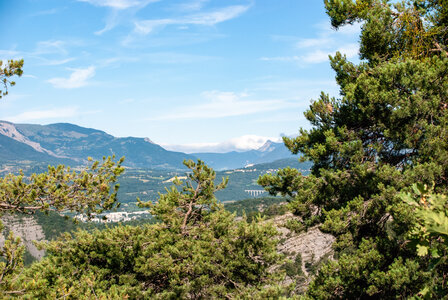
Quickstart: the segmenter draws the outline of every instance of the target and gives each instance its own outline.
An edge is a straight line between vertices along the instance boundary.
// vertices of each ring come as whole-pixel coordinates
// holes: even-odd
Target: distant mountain
[[[263,146],[256,150],[252,150],[243,152],[236,152],[236,151],[225,153],[191,153],[196,157],[206,162],[210,166],[217,170],[235,169],[254,164],[266,163],[281,159],[289,158],[298,156],[292,154],[285,146],[283,143],[276,143],[268,140]]]
[[[186,159],[201,159],[216,170],[225,170],[241,168],[253,164],[266,163],[281,159],[294,157],[283,144],[267,141],[260,149],[241,152],[215,153],[203,153],[187,154],[180,152],[169,151],[154,143],[148,138],[138,138],[132,137],[118,138],[99,130],[79,126],[67,123],[61,123],[46,125],[24,124],[15,124],[0,120],[0,165],[15,163],[21,166],[37,163],[42,165],[49,164],[57,164],[61,163],[74,166],[85,164],[89,156],[98,161],[104,156],[114,155],[118,158],[126,156],[125,166],[136,168],[177,170],[184,169],[182,162]]]
[[[18,141],[12,138],[0,134],[0,163],[4,163],[13,161],[22,162],[29,162],[27,161],[38,162],[59,163],[66,163],[71,161],[59,158],[43,152],[38,151],[29,145]]]
[[[47,125],[15,124],[8,122],[0,121],[0,159],[8,161],[21,161],[26,160],[51,163],[63,161],[68,164],[74,165],[84,164],[89,156],[99,161],[104,156],[114,155],[118,158],[126,156],[125,165],[129,167],[161,169],[183,169],[182,163],[184,159],[194,159],[194,157],[184,153],[168,151],[148,139],[131,137],[123,138],[118,138],[99,130],[81,127],[74,124],[62,123]]]
[[[244,169],[251,170],[256,169],[262,171],[269,171],[281,169],[289,167],[297,169],[304,175],[308,175],[313,165],[311,161],[300,162],[297,156],[292,158],[288,158],[276,160],[272,162],[268,162],[254,165],[246,168]]]

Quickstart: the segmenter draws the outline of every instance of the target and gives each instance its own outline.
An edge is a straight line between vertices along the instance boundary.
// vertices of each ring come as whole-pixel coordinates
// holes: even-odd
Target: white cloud
[[[347,44],[340,47],[336,50],[347,56],[347,58],[352,58],[356,57],[359,53],[359,45],[354,43],[350,43],[352,44]]]
[[[20,54],[20,52],[13,50],[0,50],[0,56],[5,56],[9,57],[16,56]]]
[[[25,74],[21,76],[25,78],[30,78],[37,79],[37,76],[29,74]]]
[[[4,65],[5,63],[6,65],[7,61],[12,59],[15,60],[22,59],[23,57],[23,53],[13,50],[0,50],[0,61],[2,61]]]
[[[2,50],[0,50],[0,61],[4,56],[8,59],[14,59],[25,58],[25,62],[30,61],[39,65],[47,66],[51,66],[62,65],[72,61],[76,59],[75,57],[68,57],[69,52],[69,48],[75,46],[80,46],[84,45],[84,42],[80,40],[46,40],[36,42],[35,48],[31,51]]]
[[[178,10],[188,12],[193,11],[197,11],[201,9],[202,9],[205,4],[206,3],[210,1],[208,0],[194,0],[192,1],[180,4],[177,7]]]
[[[306,63],[312,63],[310,64],[317,63],[328,62],[329,58],[329,55],[334,55],[338,50],[341,54],[345,54],[349,59],[357,56],[359,52],[359,48],[358,44],[351,43],[342,46],[335,50],[324,51],[322,50],[317,50],[309,53],[302,57],[302,60]]]
[[[76,0],[80,2],[85,2],[95,6],[104,7],[110,8],[112,10],[106,18],[106,23],[103,29],[93,32],[97,35],[101,35],[106,32],[116,27],[119,23],[124,22],[129,22],[130,19],[133,19],[133,15],[139,10],[151,3],[160,1],[162,0]]]
[[[35,55],[48,54],[55,54],[66,55],[68,52],[66,48],[67,44],[66,42],[59,40],[51,40],[47,41],[42,41],[37,43],[36,49],[33,54]]]
[[[120,56],[108,58],[97,61],[98,65],[101,67],[119,67],[122,63],[143,62],[146,64],[158,64],[156,65],[165,64],[186,64],[202,62],[220,59],[217,57],[196,55],[192,54],[181,53],[171,52],[151,52],[153,53],[148,53],[130,56]]]
[[[120,10],[125,9],[132,8],[130,7],[144,6],[151,2],[155,2],[160,0],[77,0],[80,2],[86,2],[95,6],[106,7],[107,7]]]
[[[54,55],[66,56],[68,54],[71,47],[77,47],[86,46],[85,40],[77,39],[69,39],[65,40],[49,40],[41,41],[37,42],[34,51],[26,53],[31,56],[50,55],[54,58]]]
[[[328,61],[330,52],[321,50],[318,50],[311,52],[301,57],[302,61],[306,63],[312,63],[310,64],[326,62]]]
[[[325,46],[333,43],[333,40],[327,37],[322,37],[322,38],[302,39],[297,43],[297,47],[300,48],[307,48],[312,47]]]
[[[353,58],[357,56],[359,52],[359,45],[353,42],[355,37],[358,37],[360,33],[360,24],[348,25],[342,27],[338,30],[334,30],[328,22],[323,22],[315,25],[319,31],[316,38],[296,38],[289,36],[272,36],[273,39],[291,43],[293,43],[297,50],[295,55],[278,57],[261,57],[260,59],[264,61],[291,62],[296,62],[300,65],[318,64],[321,63],[328,62],[328,56],[333,55],[338,51],[347,56],[347,58]]]
[[[103,29],[94,32],[95,35],[101,35],[106,32],[114,28],[121,21],[120,19],[120,15],[117,10],[114,10],[108,15],[105,22],[107,22],[106,23]]]
[[[59,9],[54,8],[52,9],[46,10],[35,12],[37,13],[33,13],[29,16],[36,17],[34,16],[39,16],[50,15],[58,13],[61,10]]]
[[[359,48],[358,44],[351,43],[342,46],[336,49],[327,50],[317,49],[313,50],[312,52],[308,52],[304,55],[300,56],[295,56],[273,57],[263,57],[259,59],[263,61],[284,62],[296,62],[299,64],[314,64],[321,63],[329,61],[329,55],[334,55],[338,51],[346,55],[349,59],[357,56],[359,52]]]
[[[235,6],[230,6],[218,9],[214,11],[203,13],[198,13],[175,19],[173,18],[160,19],[148,20],[139,21],[135,22],[135,28],[134,30],[136,33],[146,35],[154,31],[155,29],[162,28],[169,25],[195,25],[212,26],[225,21],[235,18],[239,16],[248,10],[250,6],[237,5]]]
[[[279,110],[297,106],[298,103],[284,100],[246,100],[247,94],[241,93],[214,91],[208,91],[201,94],[206,101],[200,104],[181,107],[167,114],[163,114],[156,117],[148,118],[148,120],[172,120],[211,119],[247,115]]]
[[[62,65],[72,61],[76,59],[74,58],[59,59],[55,59],[51,60],[49,59],[41,58],[43,62],[42,61],[41,65],[48,66]]]
[[[167,144],[161,144],[166,149],[174,151],[179,151],[187,153],[209,152],[222,153],[233,151],[245,151],[258,149],[261,147],[269,140],[276,142],[280,142],[282,138],[278,137],[269,137],[254,135],[246,135],[234,138],[222,142],[216,143],[192,143],[179,145]]]
[[[23,122],[33,121],[38,120],[47,119],[66,118],[76,116],[78,113],[78,109],[75,107],[67,107],[63,108],[60,108],[48,110],[42,110],[28,111],[14,116],[6,117],[4,119],[14,123]]]
[[[95,67],[91,66],[84,69],[70,69],[73,71],[69,77],[70,78],[53,78],[47,81],[51,84],[56,88],[61,88],[68,89],[79,88],[85,86],[89,84],[88,79],[92,78],[95,74]]]

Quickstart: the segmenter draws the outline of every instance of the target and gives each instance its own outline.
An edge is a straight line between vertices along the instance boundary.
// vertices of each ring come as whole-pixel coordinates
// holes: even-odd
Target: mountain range
[[[104,156],[114,155],[118,158],[125,156],[125,166],[133,168],[161,169],[174,170],[183,169],[182,161],[186,159],[200,159],[204,161],[210,166],[218,170],[240,168],[251,164],[271,162],[279,159],[293,157],[282,143],[276,143],[269,141],[259,149],[241,152],[215,153],[200,153],[188,154],[180,152],[169,151],[154,143],[148,138],[124,137],[115,137],[103,131],[79,126],[67,123],[60,123],[47,125],[25,124],[16,124],[0,120],[0,164],[15,162],[25,164],[34,162],[56,164],[61,163],[73,166],[86,164],[88,156],[98,161]]]
[[[258,164],[272,162],[281,159],[293,157],[290,151],[285,147],[283,143],[276,143],[268,140],[263,146],[258,149],[241,152],[234,151],[226,153],[193,153],[193,155],[205,161],[210,166],[218,170],[233,169],[249,166],[254,164]]]

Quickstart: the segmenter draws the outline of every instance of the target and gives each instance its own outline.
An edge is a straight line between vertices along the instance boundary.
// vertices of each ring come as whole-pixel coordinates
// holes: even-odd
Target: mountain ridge
[[[86,164],[88,156],[100,161],[104,156],[114,155],[118,158],[124,156],[126,157],[124,165],[131,168],[166,169],[179,170],[184,168],[183,161],[187,159],[200,159],[206,162],[209,166],[218,170],[241,168],[247,165],[274,161],[293,156],[282,143],[276,143],[268,140],[263,146],[258,149],[241,152],[213,153],[198,153],[188,154],[181,152],[167,150],[155,143],[150,138],[124,137],[114,137],[106,132],[97,129],[84,127],[69,123],[56,123],[47,125],[31,124],[16,124],[6,121],[0,121],[0,164],[14,161],[21,162],[62,163],[73,166]]]
[[[290,152],[283,143],[278,143],[268,140],[258,149],[241,152],[233,151],[225,153],[193,153],[191,154],[207,162],[208,165],[218,170],[234,169],[253,164],[258,164],[276,161],[276,160],[294,157],[298,157]]]

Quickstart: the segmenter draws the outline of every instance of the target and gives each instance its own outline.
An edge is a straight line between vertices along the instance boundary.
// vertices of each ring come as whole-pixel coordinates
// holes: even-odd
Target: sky
[[[340,51],[351,60],[358,60],[359,25],[347,26],[336,31],[332,29],[322,1],[318,0],[114,0],[0,0],[0,60],[24,58],[24,74],[9,91],[9,95],[0,100],[0,119],[18,123],[45,124],[65,122],[102,130],[117,137],[146,137],[168,149],[190,152],[243,150],[257,148],[269,139],[277,141],[284,135],[295,135],[300,128],[310,128],[303,114],[312,99],[317,99],[322,91],[338,97],[338,90],[327,55]]]

